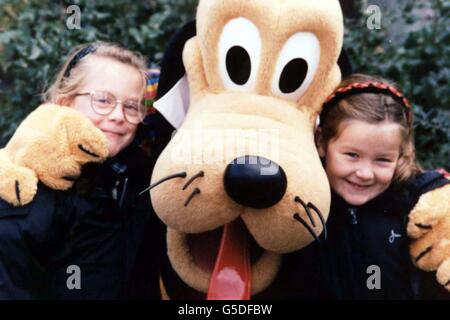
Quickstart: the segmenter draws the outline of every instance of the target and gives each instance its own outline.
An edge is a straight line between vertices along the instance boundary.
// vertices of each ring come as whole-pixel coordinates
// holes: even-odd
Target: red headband
[[[352,83],[345,87],[338,88],[333,94],[328,97],[323,106],[323,110],[321,114],[321,118],[324,119],[330,108],[333,105],[339,100],[350,95],[364,93],[379,93],[386,94],[390,96],[395,100],[401,103],[405,107],[406,111],[408,124],[411,125],[412,123],[412,116],[411,105],[406,97],[402,93],[392,86],[384,83],[376,82],[356,82]]]

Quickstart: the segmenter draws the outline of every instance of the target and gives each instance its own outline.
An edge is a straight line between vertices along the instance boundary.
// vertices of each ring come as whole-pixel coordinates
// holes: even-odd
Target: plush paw
[[[428,192],[421,196],[418,202],[409,215],[409,222],[407,228],[408,235],[412,238],[416,239],[431,231],[435,225],[439,223],[442,218],[450,215],[450,185],[446,185],[429,192]]]
[[[42,166],[38,169],[39,174],[38,177],[40,181],[50,188],[56,190],[66,190],[72,187],[74,183],[80,175],[81,171],[81,164],[74,160],[71,156],[68,156],[60,160],[59,160],[57,165],[52,167],[48,167]]]
[[[410,248],[411,256],[415,265],[421,269],[427,271],[434,271],[438,269],[442,263],[450,257],[450,217],[445,217],[436,224],[425,234],[411,243]]]
[[[445,286],[449,291],[450,268],[450,185],[446,185],[423,195],[409,216],[409,222],[407,227],[408,235],[415,240],[411,241],[410,252],[413,263],[419,268],[426,271],[437,271],[436,276],[440,284]]]
[[[55,118],[54,122],[55,134],[59,132],[66,132],[67,143],[71,158],[81,165],[90,162],[100,162],[106,159],[108,155],[108,142],[104,134],[98,129],[84,116],[73,109],[65,107],[60,107],[59,116]]]
[[[26,205],[32,201],[36,193],[38,180],[36,174],[31,170],[25,167],[18,166],[10,162],[6,155],[5,150],[0,150],[0,197],[7,202],[15,206]]]
[[[52,189],[65,190],[71,187],[81,171],[81,167],[88,162],[102,162],[108,155],[108,145],[107,140],[103,133],[98,129],[84,116],[73,109],[56,105],[47,104],[39,107],[28,116],[20,125],[6,147],[2,151],[0,159],[0,197],[14,205],[22,205],[31,201],[36,191],[37,180],[39,180]]]
[[[450,258],[448,259],[442,263],[438,270],[436,275],[438,282],[442,285],[449,291],[450,291]]]
[[[45,148],[53,148],[46,160],[28,164],[37,172],[39,178],[44,184],[53,189],[64,190],[70,188],[81,173],[81,167],[88,162],[100,162],[105,160],[108,155],[108,143],[106,138],[102,132],[98,129],[84,116],[78,112],[70,108],[58,106],[58,114],[54,117],[52,129],[49,133],[49,137],[64,137],[59,142],[57,146],[50,145]],[[42,152],[42,146],[40,151],[36,153]]]

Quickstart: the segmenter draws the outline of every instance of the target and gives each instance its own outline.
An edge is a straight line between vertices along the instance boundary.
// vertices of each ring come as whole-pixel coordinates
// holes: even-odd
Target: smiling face
[[[402,140],[400,125],[387,121],[377,124],[373,124],[353,119],[342,122],[339,127],[337,138],[331,140],[326,148],[319,147],[320,156],[325,157],[325,167],[332,189],[347,202],[352,205],[362,205],[373,199],[387,189],[392,181],[399,157]]]
[[[142,98],[143,88],[142,76],[137,69],[112,59],[101,57],[91,56],[85,62],[84,66],[86,70],[83,83],[80,89],[77,93],[85,93],[95,91],[101,91],[110,93],[117,99],[122,101],[133,100],[140,102]],[[122,109],[122,104],[117,104],[114,110],[108,115],[99,115],[92,109],[89,95],[75,96],[69,105],[90,119],[93,124],[104,133],[108,140],[109,158],[116,155],[133,141],[138,125],[129,123],[125,118]]]

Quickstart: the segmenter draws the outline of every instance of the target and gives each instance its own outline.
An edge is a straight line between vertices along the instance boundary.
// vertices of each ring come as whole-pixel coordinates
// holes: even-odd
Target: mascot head
[[[277,274],[283,254],[299,250],[318,238],[323,230],[330,204],[330,192],[328,182],[314,143],[314,126],[323,102],[338,84],[341,78],[337,63],[343,40],[343,18],[338,0],[269,0],[200,0],[197,13],[197,35],[189,40],[184,47],[183,58],[187,79],[189,107],[184,121],[159,158],[153,171],[151,197],[154,208],[160,218],[167,226],[168,255],[173,268],[187,285],[214,298],[246,298],[263,290],[271,283]]]

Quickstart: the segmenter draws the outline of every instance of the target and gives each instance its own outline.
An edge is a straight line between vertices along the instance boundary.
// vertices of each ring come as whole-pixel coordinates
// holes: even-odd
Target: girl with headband
[[[151,176],[152,160],[140,147],[140,133],[144,134],[143,120],[146,113],[146,107],[143,102],[146,85],[147,62],[141,55],[111,43],[97,42],[75,48],[58,73],[54,82],[43,95],[46,104],[36,109],[34,113],[49,109],[55,114],[67,109],[98,130],[98,134],[103,137],[106,161],[102,163],[90,163],[83,166],[80,176],[62,177],[73,184],[69,191],[53,190],[39,183],[34,199],[29,205],[16,207],[0,200],[0,299],[32,299],[39,298],[62,299],[81,299],[160,298],[158,260],[162,226],[152,209],[148,193],[139,194],[148,185]],[[99,159],[98,155],[79,143],[75,154],[92,155],[92,159]],[[60,135],[74,136],[80,134],[84,127],[70,132],[61,129]],[[38,156],[46,159],[52,158],[50,153]],[[50,121],[41,125],[50,127],[54,124]],[[21,192],[16,192],[20,203]],[[144,248],[143,243],[151,244]],[[49,163],[56,167],[58,163]]]
[[[328,223],[328,239],[320,246],[321,260],[320,280],[322,297],[334,299],[388,299],[449,298],[448,292],[436,282],[433,274],[420,271],[413,266],[409,253],[409,240],[406,230],[408,216],[421,194],[450,182],[437,172],[424,173],[416,162],[412,124],[413,116],[410,103],[394,85],[382,78],[356,74],[346,79],[324,105],[316,135],[316,141],[332,190],[332,201]]]

